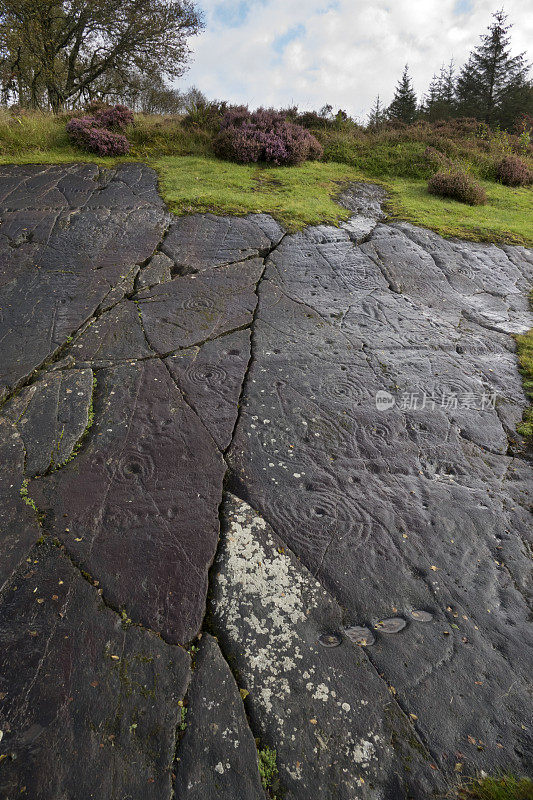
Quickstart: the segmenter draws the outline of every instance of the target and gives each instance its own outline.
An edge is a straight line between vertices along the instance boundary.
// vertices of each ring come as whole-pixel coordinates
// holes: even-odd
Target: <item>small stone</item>
[[[404,619],[398,617],[394,617],[378,621],[374,626],[375,629],[381,631],[382,633],[393,634],[397,633],[404,629],[407,623]]]
[[[434,615],[430,613],[423,610],[413,609],[410,613],[411,616],[415,621],[425,623],[432,621]]]
[[[362,626],[352,626],[345,629],[344,633],[353,643],[362,646],[369,646],[375,643],[375,638],[372,632],[369,628]]]
[[[334,634],[321,634],[318,639],[319,643],[324,647],[331,648],[339,646],[342,642],[342,636],[336,633]]]

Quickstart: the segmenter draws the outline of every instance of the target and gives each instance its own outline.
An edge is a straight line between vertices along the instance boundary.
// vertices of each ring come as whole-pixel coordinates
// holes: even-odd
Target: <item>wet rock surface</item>
[[[60,348],[95,312],[117,285],[121,286],[135,265],[145,261],[153,252],[169,223],[169,218],[158,195],[151,170],[138,166],[126,167],[116,171],[102,172],[94,165],[63,167],[1,167],[0,178],[5,192],[0,215],[0,287],[2,303],[0,330],[3,352],[0,368],[0,397],[28,377]]]
[[[189,657],[183,649],[166,645],[159,637],[136,626],[123,625],[119,617],[104,606],[98,594],[56,546],[37,546],[29,552],[27,562],[14,576],[12,584],[3,594],[0,607],[0,692],[2,697],[0,727],[3,731],[0,794],[5,798],[23,795],[44,800],[54,797],[107,798],[118,800],[127,796],[154,798],[169,796],[172,764],[171,756],[179,714],[178,702],[184,696],[189,679]]]
[[[449,790],[459,775],[500,768],[524,773],[530,757],[531,531],[529,512],[531,477],[527,448],[516,432],[525,403],[511,335],[531,327],[527,298],[533,273],[533,257],[528,249],[451,241],[405,223],[385,224],[378,188],[358,183],[340,197],[354,216],[339,228],[320,226],[287,236],[267,215],[170,217],[157,193],[155,174],[139,164],[104,170],[93,165],[0,167],[0,379],[3,404],[0,410],[0,794],[10,798],[80,798],[262,797],[255,747],[275,749],[278,771],[267,793],[296,798],[426,799]],[[186,646],[196,659],[192,673]]]
[[[408,225],[377,225],[369,241],[357,248],[337,232],[331,236],[311,230],[285,239],[270,258],[261,286],[253,339],[254,360],[250,369],[242,412],[229,456],[236,491],[245,497],[345,609],[345,623],[379,629],[381,619],[408,615],[411,608],[427,610],[435,617],[428,626],[411,623],[395,635],[381,635],[367,655],[396,693],[405,710],[416,717],[416,729],[438,765],[447,772],[474,759],[479,766],[523,769],[532,736],[519,710],[529,683],[526,651],[531,645],[531,523],[527,499],[531,489],[530,465],[522,458],[511,457],[508,438],[521,418],[523,398],[519,375],[507,368],[512,351],[511,333],[527,329],[530,319],[527,308],[530,263],[493,246],[449,242]],[[385,392],[385,407],[376,408],[377,392]]]
[[[264,800],[265,795],[262,788],[258,769],[256,745],[248,724],[241,696],[229,667],[214,638],[204,632],[197,652],[194,657],[194,670],[181,725],[183,735],[177,750],[176,778],[174,790],[176,796],[200,800],[213,800],[220,797],[244,800]]]
[[[80,454],[62,469],[34,481],[31,491],[39,508],[49,520],[48,531],[62,542],[82,569],[99,582],[107,599],[130,618],[161,634],[165,640],[177,643],[190,641],[199,631],[204,613],[208,569],[215,552],[219,528],[218,510],[225,467],[222,457],[198,416],[188,406],[164,365],[158,358],[98,372],[95,423]]]
[[[286,798],[308,798],[316,792],[320,797],[344,800],[352,798],[403,797],[408,791],[405,769],[408,764],[415,775],[410,790],[426,797],[438,783],[430,767],[431,757],[362,650],[341,635],[342,612],[339,606],[275,535],[269,526],[245,503],[229,495],[222,510],[225,523],[222,540],[213,569],[211,611],[213,627],[228,658],[249,693],[245,700],[254,728],[261,732],[267,744],[276,749]]]
[[[72,455],[88,425],[91,411],[93,388],[93,373],[91,369],[71,369],[48,373],[46,377],[33,383],[30,387],[22,390],[4,409],[5,418],[10,420],[22,440],[25,453],[25,473],[29,478],[46,473],[49,469],[64,465]]]

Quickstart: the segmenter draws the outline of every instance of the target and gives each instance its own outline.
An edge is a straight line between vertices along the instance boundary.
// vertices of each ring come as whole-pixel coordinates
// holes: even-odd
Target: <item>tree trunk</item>
[[[49,102],[53,113],[57,115],[63,110],[64,101],[61,95],[58,90],[54,87],[48,86],[47,90]]]

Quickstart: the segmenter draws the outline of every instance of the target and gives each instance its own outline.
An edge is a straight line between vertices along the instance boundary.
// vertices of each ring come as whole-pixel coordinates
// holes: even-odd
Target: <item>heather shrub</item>
[[[297,119],[299,124],[308,129],[320,128],[324,128],[328,127],[329,121],[328,119],[322,116],[316,111],[307,111],[299,114]]]
[[[183,119],[183,124],[187,127],[204,129],[213,133],[217,132],[219,128],[224,114],[227,108],[227,103],[224,101],[208,101],[202,93],[196,90],[191,90],[185,98],[185,107],[186,113]]]
[[[223,116],[220,130],[214,141],[214,149],[217,156],[240,163],[263,162],[278,165],[297,165],[306,161],[320,158],[323,153],[323,148],[313,134],[301,126],[289,121],[284,113],[263,109],[250,113],[246,107],[237,106],[227,109]]]
[[[67,124],[67,131],[72,141],[82,148],[100,155],[107,156],[111,155],[116,156],[128,154],[130,148],[130,144],[124,135],[96,126],[94,117],[85,117],[83,118],[72,118]]]
[[[98,126],[110,130],[124,130],[129,124],[133,124],[134,118],[133,112],[124,105],[115,105],[96,112],[94,116],[97,122]]]
[[[127,154],[130,148],[130,144],[127,138],[122,134],[117,132],[133,122],[133,113],[125,106],[118,105],[111,107],[97,108],[94,114],[79,118],[73,117],[67,124],[66,129],[71,141],[86,150],[105,156],[118,156]]]
[[[506,156],[496,165],[496,175],[498,180],[505,185],[510,186],[520,186],[527,185],[533,182],[533,174],[526,163],[519,156]]]
[[[470,205],[482,205],[486,203],[486,194],[484,188],[473,179],[472,176],[457,168],[452,170],[440,171],[434,174],[430,179],[428,183],[428,193],[447,198],[451,198]]]
[[[438,149],[428,146],[424,152],[424,156],[430,166],[436,169],[434,170],[451,169],[453,165],[452,160],[445,154]]]

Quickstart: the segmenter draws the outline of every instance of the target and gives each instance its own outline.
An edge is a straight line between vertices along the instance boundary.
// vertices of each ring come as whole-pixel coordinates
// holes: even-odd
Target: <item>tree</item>
[[[417,113],[417,98],[412,86],[407,64],[406,63],[402,77],[398,83],[393,100],[388,109],[387,115],[390,120],[396,120],[411,124],[416,119]]]
[[[500,125],[507,130],[514,129],[518,120],[525,117],[533,117],[533,82],[519,79],[516,83],[510,83],[507,87],[498,107],[498,120]]]
[[[481,37],[481,43],[471,53],[467,62],[463,67],[458,77],[456,90],[459,110],[461,114],[482,119],[490,125],[501,121],[501,110],[506,101],[506,96],[510,91],[517,97],[528,84],[527,75],[529,67],[525,60],[524,53],[511,57],[509,31],[512,26],[506,23],[507,15],[501,10],[493,13],[493,22],[489,25],[488,32]]]
[[[200,30],[203,23],[190,0],[0,0],[0,76],[17,102],[36,107],[47,105],[55,112],[90,95],[92,87],[116,81],[117,77],[149,73],[172,78],[182,75],[189,53],[186,39]]]
[[[98,80],[90,86],[86,93],[88,102],[93,103],[98,101],[123,104],[134,110],[150,114],[176,114],[182,111],[184,107],[184,97],[180,91],[167,85],[156,68],[151,72],[140,73],[130,70],[125,72],[120,70],[108,72],[104,78]]]
[[[378,127],[385,122],[387,117],[386,110],[383,106],[380,99],[378,94],[373,106],[370,111],[368,121],[368,127]]]
[[[428,93],[425,98],[422,107],[423,113],[432,121],[442,119],[447,119],[454,115],[455,111],[455,70],[453,58],[447,66],[442,65],[439,75],[434,75],[429,87]]]

